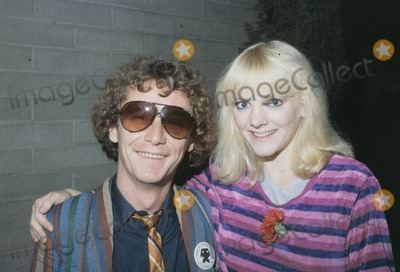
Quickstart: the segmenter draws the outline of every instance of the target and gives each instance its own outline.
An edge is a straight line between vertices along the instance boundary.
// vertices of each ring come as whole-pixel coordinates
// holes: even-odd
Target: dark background
[[[367,56],[371,58],[372,46],[374,42],[382,38],[390,40],[395,45],[395,54],[389,61],[381,62],[375,59],[370,68],[376,76],[360,80],[352,80],[344,85],[335,102],[336,106],[333,112],[339,129],[347,135],[354,147],[356,158],[368,165],[381,183],[382,188],[390,190],[395,195],[395,204],[386,214],[390,229],[396,267],[400,267],[400,256],[399,211],[400,192],[399,187],[400,177],[399,173],[400,167],[400,52],[400,36],[399,25],[400,1],[348,1],[342,0],[341,11],[344,33],[345,59],[352,64]]]

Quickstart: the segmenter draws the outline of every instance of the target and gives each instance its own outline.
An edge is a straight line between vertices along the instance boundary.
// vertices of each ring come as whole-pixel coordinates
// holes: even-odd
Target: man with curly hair
[[[45,215],[53,227],[46,244],[36,243],[32,271],[196,271],[216,271],[213,235],[209,217],[210,207],[205,197],[200,192],[184,190],[187,196],[192,197],[193,206],[188,209],[180,209],[174,205],[174,192],[180,192],[178,187],[174,185],[174,177],[179,166],[184,165],[199,166],[205,161],[214,145],[214,132],[211,106],[206,87],[199,74],[191,70],[187,65],[153,58],[138,58],[120,68],[107,79],[105,89],[93,108],[92,117],[93,130],[107,156],[117,162],[117,170],[115,175],[109,178],[96,190],[78,195],[76,191],[70,191],[73,196],[63,203],[54,207]],[[207,263],[198,265],[202,260]]]

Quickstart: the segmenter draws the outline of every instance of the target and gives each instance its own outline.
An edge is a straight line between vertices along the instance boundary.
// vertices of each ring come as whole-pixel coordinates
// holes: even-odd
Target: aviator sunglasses
[[[130,132],[139,132],[149,127],[153,122],[156,116],[160,116],[162,125],[169,135],[177,139],[181,139],[186,138],[191,135],[194,127],[194,119],[190,113],[180,107],[156,103],[141,101],[132,101],[125,104],[120,111],[120,119],[123,127]],[[164,107],[159,112],[156,105],[160,105]]]

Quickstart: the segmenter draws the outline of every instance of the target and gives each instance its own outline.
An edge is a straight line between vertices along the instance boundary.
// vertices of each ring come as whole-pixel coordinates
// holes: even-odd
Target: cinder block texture
[[[74,89],[76,96],[79,96],[83,98],[86,97],[93,97],[95,98],[99,96],[104,89],[104,85],[106,77],[101,70],[98,70],[97,72],[89,76],[85,75],[78,75],[74,77]],[[127,57],[123,60],[126,62],[129,61],[132,57]],[[114,64],[114,59],[112,61]]]
[[[23,200],[14,200],[2,203],[1,202],[0,217],[3,219],[2,224],[0,227],[0,231],[8,230],[10,231],[13,230],[8,227],[17,226],[26,226],[27,219],[30,217],[31,210],[31,206],[32,202],[28,199]],[[9,233],[9,236],[15,236],[11,233]],[[12,247],[12,243],[10,243],[9,247]]]
[[[92,125],[91,121],[75,121],[74,124],[74,143],[80,144],[89,143],[97,143],[97,141],[96,137],[95,137],[92,129]]]
[[[89,51],[65,50],[42,48],[38,48],[34,50],[35,56],[35,65],[37,70],[57,72],[74,73],[80,72],[93,73],[100,68],[106,68],[110,67],[110,55],[106,53],[100,53]],[[97,36],[96,39],[100,39]]]
[[[66,147],[49,148],[41,149],[36,149],[33,154],[33,169],[37,172],[42,172],[66,169],[75,167],[79,167],[83,165],[91,166],[105,164],[109,163],[109,161],[101,150],[97,144],[84,144],[80,145],[77,145]]]
[[[46,92],[45,89],[57,89],[57,86],[63,83],[72,84],[73,82],[73,76],[64,74],[40,73],[23,72],[17,71],[11,72],[0,72],[0,97],[14,97],[28,93],[33,93],[39,96],[41,92]]]
[[[138,55],[133,54],[115,53],[116,54],[112,54],[112,69],[117,69],[122,65],[128,62]],[[95,82],[98,82],[94,85],[98,87],[97,90],[102,88],[98,88],[105,85],[100,83],[104,83],[104,78],[103,76],[103,80],[99,78],[97,78],[96,77]],[[145,43],[146,52],[148,49]],[[150,53],[146,54],[149,55],[150,55]]]
[[[230,3],[242,5],[247,7],[254,8],[257,2],[257,0],[229,0]]]
[[[153,35],[149,34],[145,34],[144,37],[144,48],[146,48],[146,55],[151,55],[165,58],[169,58],[169,59],[173,57],[172,48],[173,45],[176,40],[176,38],[169,36]]]
[[[237,44],[233,44],[228,42],[217,42],[203,41],[202,55],[204,59],[211,60],[215,61],[216,60],[228,61],[234,58],[239,52],[238,47],[241,45]]]
[[[25,17],[31,17],[33,14],[32,4],[33,0],[4,0],[0,2],[0,16],[6,16]]]
[[[72,94],[71,87],[66,85],[64,91],[65,91],[64,96],[57,101],[53,102],[38,102],[38,104],[34,105],[34,119],[40,121],[65,120],[87,120],[90,118],[90,114],[94,99],[95,98],[84,98],[78,95]]]
[[[144,6],[144,0],[80,0],[83,2],[94,2],[100,4],[108,5],[114,7],[134,8],[141,8],[141,10]]]
[[[21,108],[17,110],[14,104],[14,101],[10,98],[0,98],[0,117],[1,122],[8,121],[13,122],[23,120],[31,120],[32,118],[32,108],[31,104],[29,104],[25,107],[21,107]]]
[[[10,252],[4,253],[0,256],[0,271],[18,272],[23,271],[29,271],[32,258],[33,250],[32,246],[33,244],[31,241],[29,248],[14,250]],[[28,236],[28,232],[24,232],[24,235],[20,235],[21,239],[30,239]],[[23,228],[19,231],[14,230],[15,233],[26,231],[27,230]]]
[[[6,150],[0,151],[0,174],[5,175],[19,173],[26,173],[31,172],[32,168],[32,150],[28,149],[13,149],[11,150]]]
[[[110,51],[137,52],[142,52],[143,48],[143,35],[126,31],[108,30],[91,28],[83,27],[78,27],[77,29],[76,42],[77,48],[92,49]]]
[[[31,20],[25,20],[13,18],[6,18],[0,17],[0,43],[31,45],[34,46],[48,46],[72,48],[74,45],[74,33],[73,26],[54,23]]]
[[[246,18],[249,20],[256,14],[250,7],[246,7],[234,5],[228,5],[227,3],[223,2],[204,0],[203,3],[204,16],[210,20],[223,21],[225,22],[238,23],[238,24],[243,23],[243,19]]]
[[[104,165],[100,165],[81,167],[73,169],[73,183],[75,187],[79,190],[87,191],[91,189],[96,188],[102,184],[105,179],[115,174],[116,172],[116,163],[110,161],[110,163]]]
[[[210,85],[210,93],[214,93],[214,85],[224,67],[232,60],[245,40],[244,23],[254,21],[255,15],[253,8],[257,0],[50,0],[1,0],[0,5],[0,239],[0,271],[28,271],[32,253],[32,243],[29,232],[29,217],[33,200],[49,191],[69,187],[86,190],[96,187],[107,177],[115,173],[117,164],[106,157],[92,131],[90,117],[93,103],[103,89],[104,81],[108,74],[137,56],[148,55],[170,59],[174,58],[172,47],[177,40],[183,38],[191,40],[195,47],[195,55],[188,62],[193,68],[200,71]]]
[[[0,65],[1,69],[8,69],[15,70],[13,69],[26,70],[33,70],[32,63],[32,49],[28,47],[5,46],[0,45]]]
[[[48,173],[20,174],[0,177],[0,198],[2,202],[17,199],[36,197],[41,195],[48,191],[57,190],[72,187],[72,172],[68,172]]]
[[[162,13],[181,15],[187,17],[202,17],[202,7],[203,1],[195,0],[171,0],[167,1],[163,0],[145,0],[144,3],[146,9],[151,10]]]
[[[167,35],[173,35],[175,31],[174,28],[174,21],[171,16],[158,14],[158,13],[145,12],[137,10],[124,9],[120,8],[116,8],[113,13],[114,15],[113,26],[116,28],[132,31],[136,31],[146,33],[157,33]]]
[[[208,20],[197,19],[182,17],[177,17],[175,21],[176,31],[177,35],[186,36],[189,38],[197,38],[209,40],[231,40],[231,37],[229,29],[229,24],[222,22],[216,22]]]
[[[27,263],[22,266],[25,267],[29,263],[28,260],[24,261],[26,255],[30,255],[29,253],[33,248],[33,243],[30,237],[29,228],[28,224],[18,226],[14,225],[3,226],[0,230],[0,239],[2,239],[2,242],[0,246],[0,250],[3,256],[0,257],[0,260],[4,259],[8,262],[13,262],[17,266],[16,260],[17,258],[19,262]],[[11,267],[7,267],[6,269],[1,269],[4,263],[0,261],[0,267],[1,271],[29,271],[29,269],[15,270]],[[24,213],[24,217],[20,215],[18,220],[23,221],[21,220],[27,221],[29,215]],[[28,209],[32,202],[28,202],[27,205],[16,208],[18,209]],[[19,210],[13,210],[18,214]]]
[[[70,1],[54,0],[35,0],[35,7],[34,12],[37,17],[53,21],[70,23],[87,25],[104,26],[109,26],[111,22],[111,11],[108,7],[99,5],[79,2]]]
[[[4,149],[11,148],[34,148],[71,145],[73,140],[72,133],[72,122],[47,122],[45,123],[33,122],[28,123],[10,124],[0,124],[0,148]]]
[[[192,63],[193,68],[199,71],[205,78],[209,80],[216,79],[220,76],[227,63],[226,61],[217,61],[194,60]],[[210,92],[210,94],[214,92],[213,88]]]

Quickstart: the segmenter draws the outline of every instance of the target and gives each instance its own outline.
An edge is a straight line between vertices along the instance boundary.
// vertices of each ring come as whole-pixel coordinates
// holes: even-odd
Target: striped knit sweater
[[[220,264],[220,271],[314,271],[395,271],[388,228],[384,213],[374,206],[374,195],[380,188],[379,183],[367,167],[356,160],[338,155],[334,155],[324,169],[311,178],[302,194],[283,205],[275,205],[268,199],[259,182],[251,187],[249,178],[245,177],[232,185],[225,185],[212,177],[210,168],[190,180],[186,186],[206,192],[211,203],[214,233]],[[259,228],[265,214],[272,209],[282,210],[284,214],[283,222],[289,234],[280,238],[269,247],[262,240]]]

